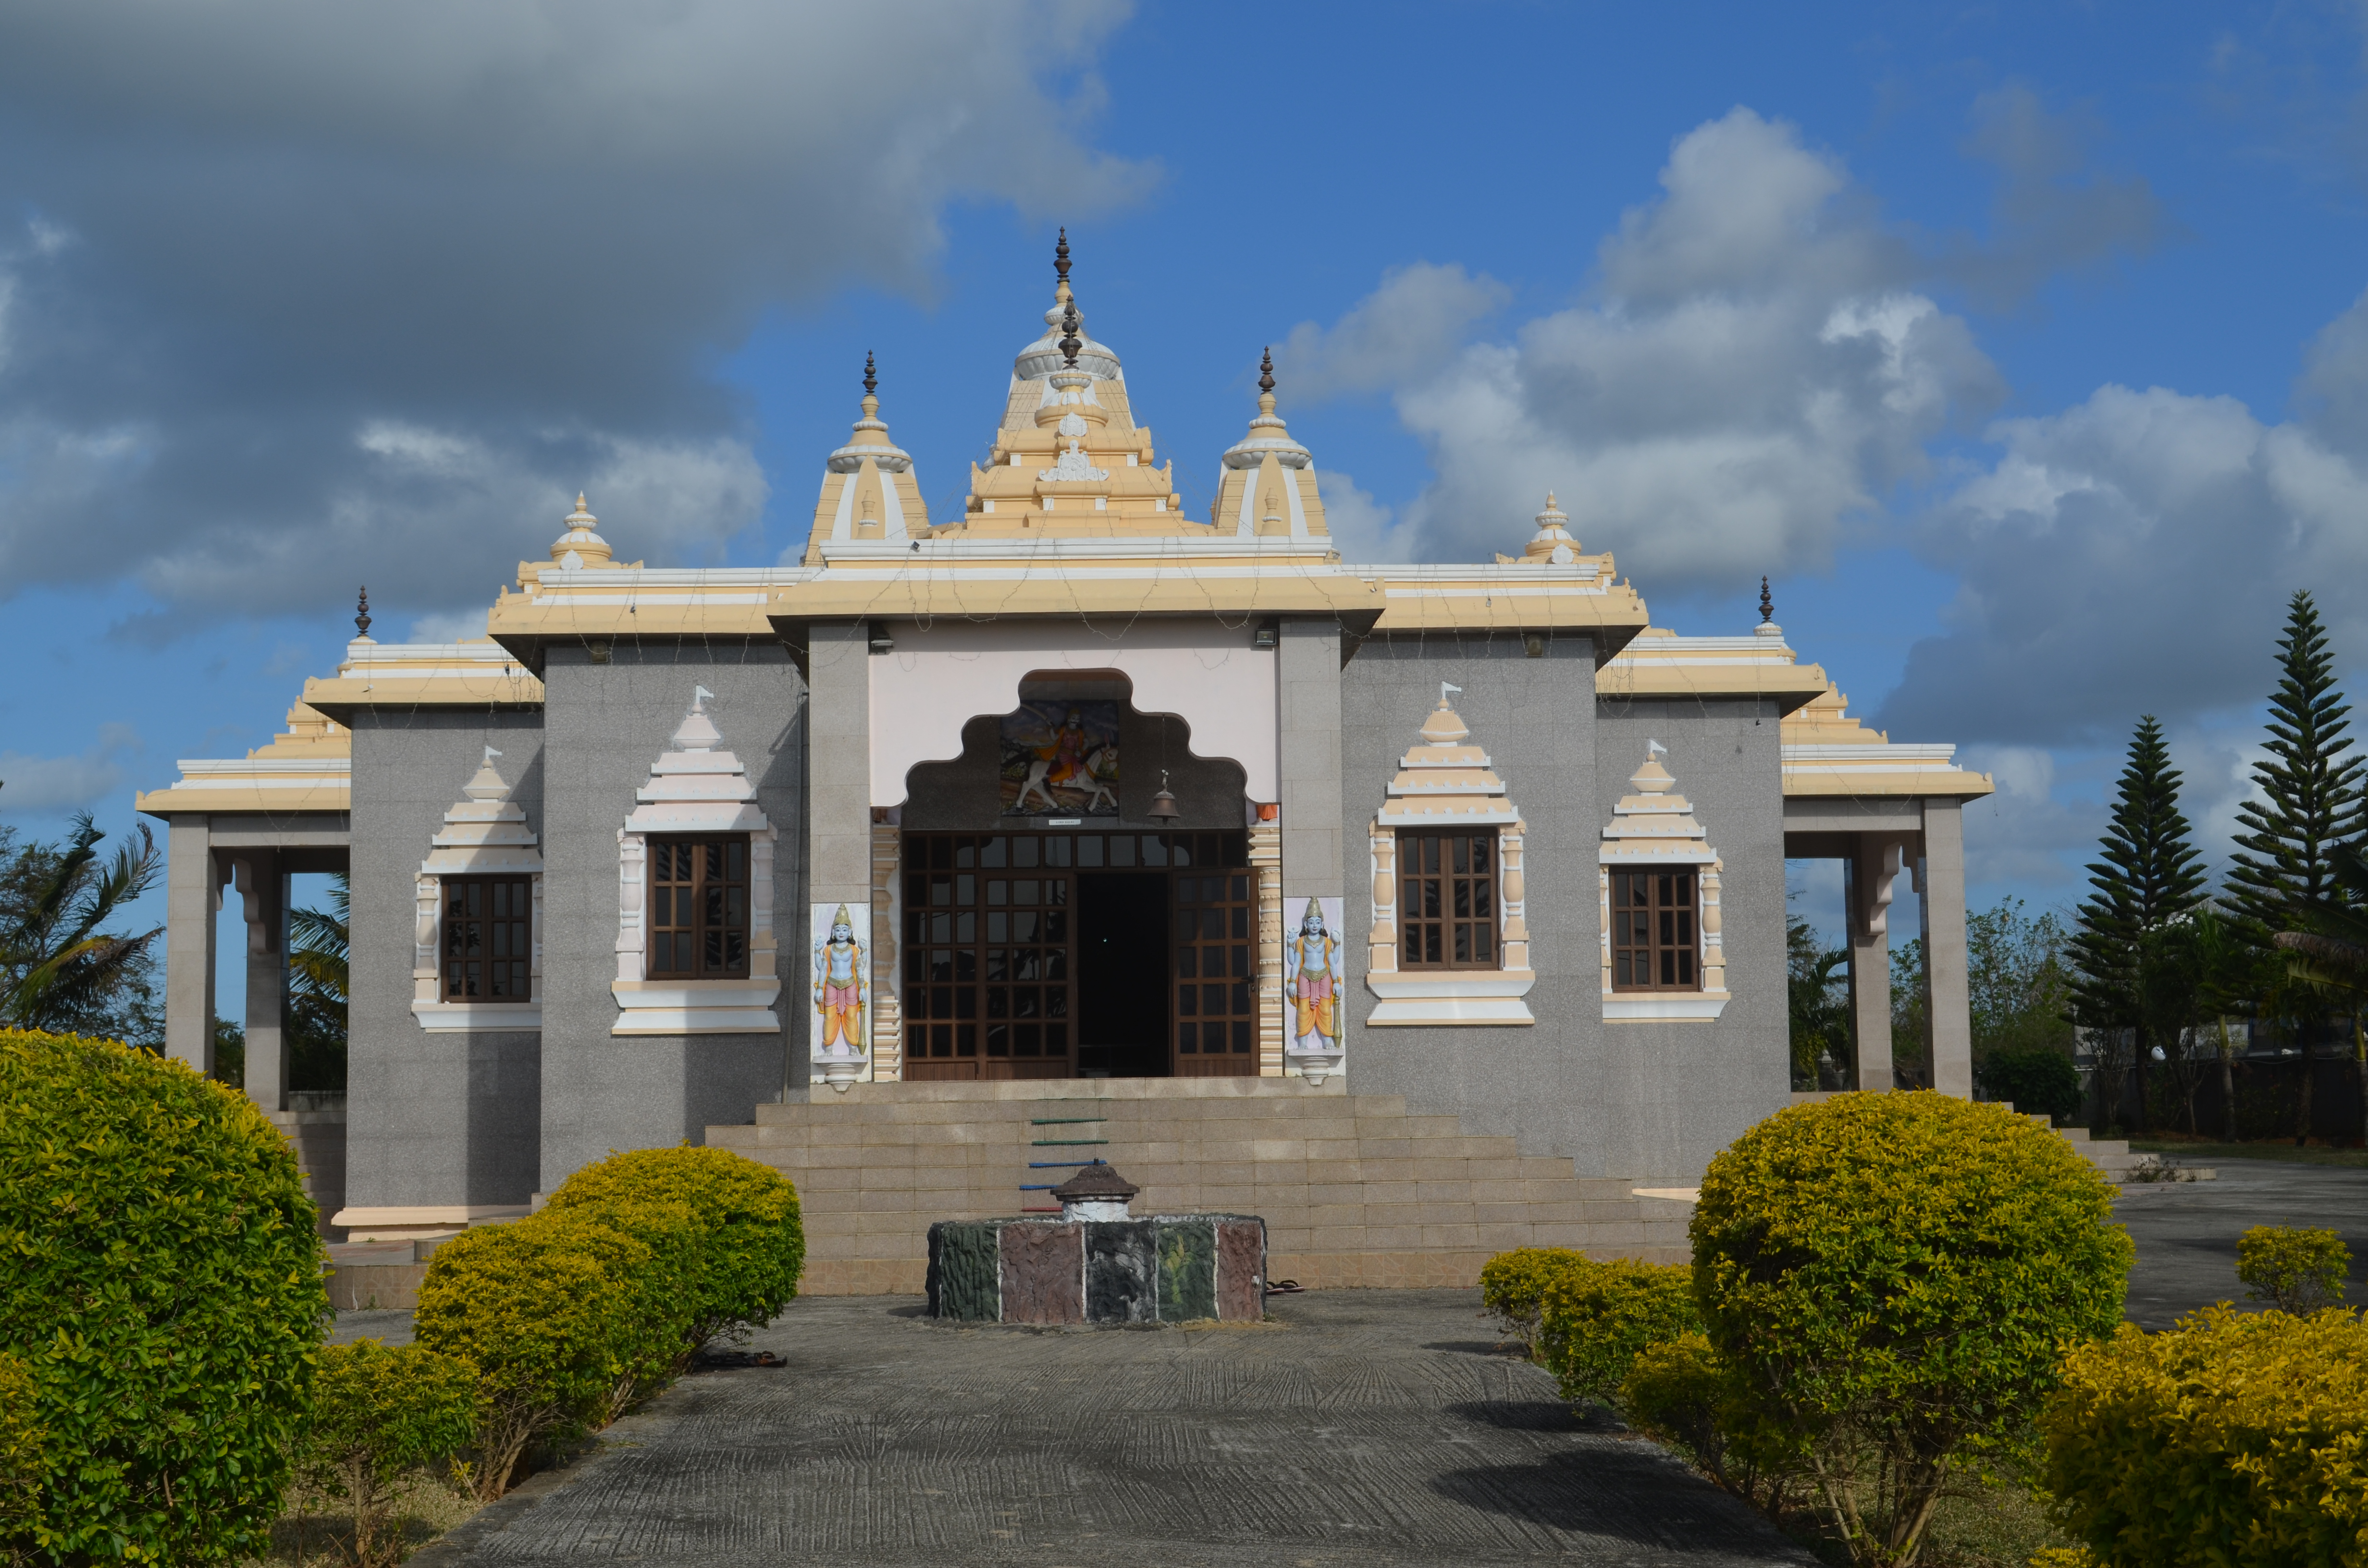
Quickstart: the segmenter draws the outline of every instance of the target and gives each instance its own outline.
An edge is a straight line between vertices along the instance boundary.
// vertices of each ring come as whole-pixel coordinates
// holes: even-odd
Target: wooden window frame
[[[438,877],[437,984],[439,1002],[493,1006],[529,1006],[533,1004],[534,879],[530,874],[501,873]],[[455,970],[462,964],[485,964],[484,994],[469,994],[465,976],[456,976]],[[491,964],[512,965],[512,994],[494,994]],[[454,911],[453,899],[484,889],[477,912]],[[503,901],[494,889],[512,890],[513,909],[496,915],[494,907]],[[475,953],[453,951],[472,929],[479,932]]]
[[[647,946],[644,974],[650,981],[745,980],[751,976],[753,888],[753,855],[749,834],[652,835],[647,836]],[[738,960],[709,962],[710,934],[724,937],[723,951],[733,950],[728,938],[736,933]],[[674,937],[689,937],[692,966],[683,970],[669,966]],[[677,849],[690,847],[691,877],[686,881],[675,876],[672,861]],[[708,895],[711,889],[723,892],[724,908],[711,921]],[[731,892],[739,892],[736,920],[732,916]],[[690,920],[674,919],[687,903]],[[730,876],[736,848],[739,876]]]
[[[1494,826],[1476,829],[1426,828],[1399,830],[1396,836],[1397,916],[1400,924],[1398,967],[1404,972],[1495,971],[1504,961],[1502,922],[1502,849]],[[1487,867],[1475,870],[1468,846],[1484,846]],[[1466,869],[1454,871],[1456,844],[1467,846]],[[1425,856],[1424,845],[1440,846],[1435,861]],[[1463,914],[1456,914],[1458,892],[1464,896]],[[1434,905],[1429,898],[1433,883],[1440,896]],[[1485,916],[1474,911],[1485,903]]]
[[[1246,866],[1195,866],[1169,872],[1171,974],[1170,1007],[1177,1057],[1205,1060],[1254,1057],[1258,1050],[1258,876]],[[1219,1044],[1212,1050],[1207,1041],[1216,1030]]]
[[[1703,990],[1700,867],[1614,868],[1611,870],[1610,901],[1612,990],[1617,994],[1694,994]],[[1640,882],[1646,895],[1642,903],[1622,899]],[[1645,979],[1636,979],[1640,960]]]

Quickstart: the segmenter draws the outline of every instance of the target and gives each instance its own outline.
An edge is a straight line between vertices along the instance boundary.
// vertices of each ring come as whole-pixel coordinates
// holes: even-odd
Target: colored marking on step
[[[1040,1139],[1031,1141],[1031,1147],[1106,1145],[1111,1141],[1105,1139]]]
[[[1033,1169],[1058,1168],[1081,1168],[1101,1163],[1098,1161],[1052,1161],[1048,1162],[1029,1162],[1029,1168]]]
[[[1101,1122],[1108,1119],[1098,1118],[1073,1117],[1073,1118],[1031,1119],[1030,1126],[1062,1125],[1082,1123]]]
[[[1019,1190],[1024,1191],[1052,1190],[1056,1184],[1042,1183],[1044,1184],[1019,1184]]]

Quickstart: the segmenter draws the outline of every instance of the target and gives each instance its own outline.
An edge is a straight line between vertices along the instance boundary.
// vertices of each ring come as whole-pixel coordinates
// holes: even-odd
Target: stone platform
[[[1472,1286],[1487,1257],[1514,1246],[1559,1245],[1656,1262],[1684,1262],[1690,1203],[1680,1195],[1639,1195],[1643,1178],[1578,1178],[1568,1157],[1521,1154],[1512,1137],[1473,1133],[1455,1116],[1411,1114],[1402,1096],[1355,1094],[1338,1077],[1313,1090],[1295,1078],[1204,1078],[860,1084],[803,1102],[757,1106],[754,1125],[708,1127],[704,1140],[780,1169],[798,1185],[809,1246],[806,1293],[922,1295],[930,1222],[940,1220],[985,1220],[1053,1205],[1049,1190],[1096,1157],[1119,1165],[1142,1187],[1142,1213],[1219,1212],[1264,1216],[1270,1275],[1313,1288]]]

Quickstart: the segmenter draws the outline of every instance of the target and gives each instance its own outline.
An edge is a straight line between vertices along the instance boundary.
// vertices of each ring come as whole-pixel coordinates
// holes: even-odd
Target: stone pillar
[[[1929,798],[1923,801],[1924,833],[1917,882],[1921,898],[1930,1057],[1934,1089],[1969,1099],[1973,1093],[1961,801]]]
[[[233,880],[241,895],[246,933],[245,976],[245,1093],[266,1113],[285,1109],[289,1062],[285,1025],[287,892],[290,880],[280,869],[280,855],[271,848],[239,850],[231,861]]]
[[[1886,1091],[1894,1086],[1887,920],[1894,880],[1901,867],[1898,843],[1873,835],[1860,835],[1855,855],[1846,864],[1851,1009],[1856,1044],[1856,1088]]]
[[[814,622],[809,631],[808,759],[808,900],[829,909],[844,902],[851,910],[874,905],[874,846],[870,797],[870,648],[866,621]],[[803,947],[785,967],[784,1003],[804,1022],[790,1024],[787,1039],[793,1063],[809,1062],[814,1021],[805,988],[810,959]],[[791,927],[806,933],[808,911],[800,910]],[[791,1085],[806,1084],[811,1075],[792,1065]]]
[[[201,814],[176,814],[169,819],[166,954],[166,1054],[210,1076],[213,1070],[215,917],[220,906],[220,881],[210,843],[210,818]]]

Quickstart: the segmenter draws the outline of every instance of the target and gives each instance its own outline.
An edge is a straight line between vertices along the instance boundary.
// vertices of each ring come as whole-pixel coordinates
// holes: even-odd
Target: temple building
[[[1243,438],[1223,452],[1208,516],[1189,507],[1138,409],[1118,350],[1087,334],[1064,241],[1042,331],[1018,352],[995,437],[957,516],[933,517],[867,366],[852,433],[825,457],[810,539],[775,567],[689,570],[631,563],[632,518],[597,519],[584,497],[489,608],[484,639],[449,644],[374,642],[366,610],[336,673],[308,681],[281,736],[242,759],[193,761],[139,807],[170,824],[168,1049],[211,1071],[216,913],[234,896],[247,929],[247,1092],[297,1134],[329,1219],[354,1238],[435,1235],[525,1212],[575,1169],[612,1150],[703,1142],[738,1148],[799,1181],[812,1244],[809,1290],[918,1290],[928,1222],[1041,1210],[1080,1163],[1107,1158],[1160,1210],[1264,1215],[1276,1274],[1311,1284],[1465,1283],[1491,1252],[1532,1244],[1675,1256],[1691,1189],[1714,1152],[1789,1099],[1785,858],[1844,862],[1856,1028],[1854,1082],[1971,1093],[1960,809],[1992,788],[1940,744],[1899,744],[1864,728],[1773,620],[1701,637],[1660,629],[1608,553],[1588,553],[1552,498],[1485,563],[1361,565],[1335,548],[1310,451],[1289,433],[1269,364]],[[344,1106],[290,1099],[282,1030],[289,877],[350,872],[350,1047]],[[1921,892],[1929,1039],[1892,1040],[1887,910],[1901,874]]]

